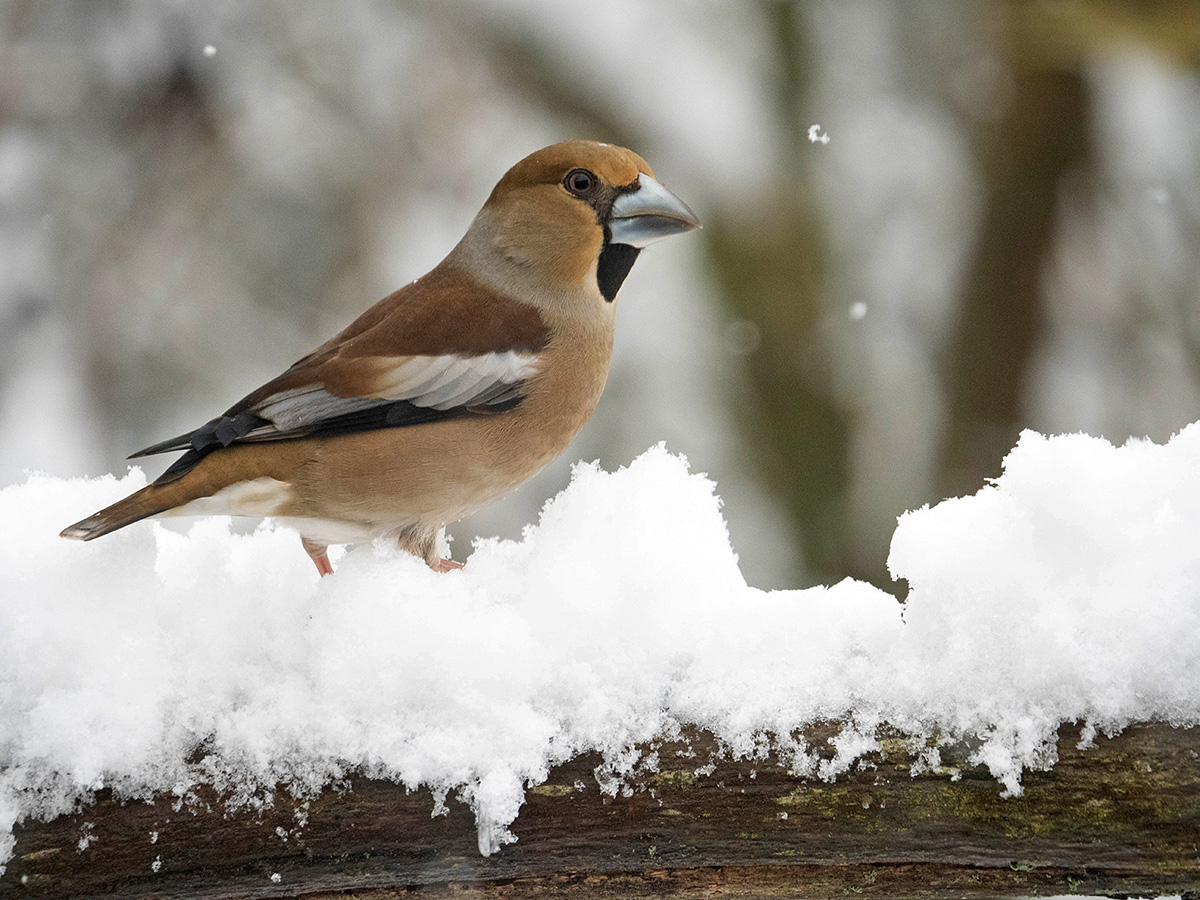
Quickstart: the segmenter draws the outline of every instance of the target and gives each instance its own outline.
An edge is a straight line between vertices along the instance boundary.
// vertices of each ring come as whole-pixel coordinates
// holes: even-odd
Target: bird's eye
[[[581,195],[586,193],[596,184],[596,176],[588,170],[582,169],[577,169],[570,171],[564,180],[564,185],[572,194]]]

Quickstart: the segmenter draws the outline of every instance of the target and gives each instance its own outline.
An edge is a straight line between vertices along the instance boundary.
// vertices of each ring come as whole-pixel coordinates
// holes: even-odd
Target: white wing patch
[[[453,355],[386,358],[382,360],[377,388],[371,396],[392,400],[408,400],[417,406],[446,410],[455,406],[467,405],[500,385],[513,385],[533,375],[537,370],[538,357],[534,354],[507,351],[468,357]]]
[[[389,401],[369,398],[343,398],[332,395],[317,385],[283,391],[271,396],[253,409],[255,413],[273,422],[275,431],[280,432],[295,429],[318,421],[384,404]],[[254,436],[267,430],[261,427],[250,432],[249,436]]]
[[[370,394],[358,397],[337,397],[318,384],[282,391],[265,399],[250,410],[275,424],[273,429],[256,429],[246,436],[252,439],[270,430],[276,433],[301,428],[324,420],[405,399],[415,406],[445,411],[458,407],[499,403],[512,398],[521,382],[537,373],[537,354],[507,351],[466,357],[451,354],[435,356],[379,357],[366,363],[373,369]]]

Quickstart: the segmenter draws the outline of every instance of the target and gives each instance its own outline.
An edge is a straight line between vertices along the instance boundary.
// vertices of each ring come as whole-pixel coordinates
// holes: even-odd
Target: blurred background
[[[584,136],[633,147],[703,219],[704,230],[645,252],[621,292],[613,375],[597,414],[562,460],[504,502],[452,529],[461,560],[475,534],[516,537],[582,458],[616,468],[660,440],[716,480],[747,580],[760,587],[796,587],[852,575],[894,590],[885,568],[889,540],[899,513],[984,486],[1023,428],[1162,440],[1200,416],[1200,3],[827,0],[823,2],[402,0],[216,2],[0,1],[0,487],[35,469],[62,476],[124,473],[128,452],[200,424],[336,332],[377,299],[434,266],[462,235],[492,186],[515,160],[554,140]]]

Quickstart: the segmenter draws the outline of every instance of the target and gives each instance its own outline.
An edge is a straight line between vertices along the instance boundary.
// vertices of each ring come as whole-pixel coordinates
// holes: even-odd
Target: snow
[[[523,794],[557,763],[593,749],[605,756],[596,778],[614,794],[634,767],[650,765],[634,745],[694,725],[712,730],[732,755],[760,756],[773,745],[796,771],[833,779],[875,746],[875,728],[885,720],[924,741],[976,738],[975,761],[986,765],[1010,793],[1018,793],[1023,769],[1053,765],[1056,728],[1069,720],[1111,733],[1136,720],[1200,721],[1200,423],[1161,446],[1143,440],[1118,447],[1093,437],[1023,435],[994,486],[904,515],[895,532],[889,566],[911,586],[906,602],[863,582],[768,593],[746,585],[728,539],[714,485],[660,445],[613,474],[585,464],[519,541],[481,541],[462,571],[441,575],[386,545],[362,546],[341,557],[336,575],[320,581],[292,532],[268,525],[236,535],[225,518],[198,519],[185,534],[145,522],[86,545],[57,538],[61,527],[144,484],[144,475],[72,481],[37,476],[0,492],[0,861],[11,855],[14,822],[66,812],[102,786],[131,798],[164,791],[185,801],[195,783],[211,782],[235,803],[258,803],[281,781],[300,798],[296,829],[304,827],[303,799],[354,770],[433,790],[439,810],[451,795],[472,805],[484,854],[518,837]],[[791,735],[817,720],[845,723],[830,759]],[[200,762],[186,762],[202,740],[209,752]],[[920,764],[938,765],[936,748]]]

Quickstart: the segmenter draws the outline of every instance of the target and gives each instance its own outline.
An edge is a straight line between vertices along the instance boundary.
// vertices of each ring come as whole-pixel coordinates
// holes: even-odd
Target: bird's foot
[[[464,568],[464,564],[450,559],[440,559],[436,565],[430,566],[435,572],[444,573]]]
[[[302,546],[315,565],[321,577],[333,574],[333,568],[327,556],[327,545],[302,537]]]

